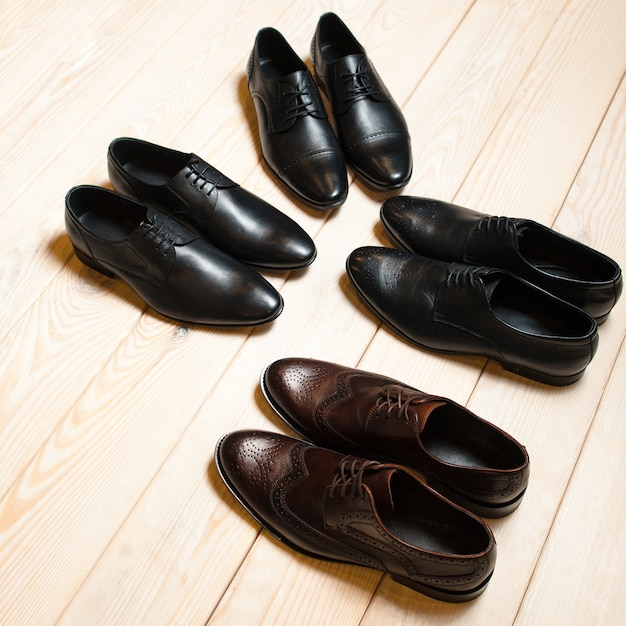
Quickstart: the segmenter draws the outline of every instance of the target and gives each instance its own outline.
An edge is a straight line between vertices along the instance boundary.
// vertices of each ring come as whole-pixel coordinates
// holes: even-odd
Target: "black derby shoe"
[[[196,234],[159,211],[105,188],[84,185],[70,189],[65,198],[65,218],[66,230],[78,258],[88,266],[108,276],[118,276],[132,287],[152,308],[166,316],[185,322],[220,325],[253,325],[271,321],[279,315],[283,307],[282,297],[265,279],[248,267],[208,243]]]
[[[461,262],[504,269],[583,309],[600,323],[604,321],[622,292],[622,270],[615,261],[595,250],[531,220],[491,216],[442,201],[419,197],[397,196],[386,201],[381,208],[381,220],[394,239],[407,249],[421,255],[451,262]]]
[[[277,30],[269,27],[260,30],[257,34],[248,65],[248,85],[256,110],[263,157],[270,168],[283,183],[300,197],[313,206],[324,209],[336,207],[346,200],[348,188],[345,160],[339,144],[331,127],[318,90],[307,67]]]
[[[356,456],[348,456],[283,435],[259,431],[237,431],[225,435],[217,444],[215,454],[216,466],[227,487],[257,521],[284,544],[306,555],[363,566],[389,573],[396,582],[440,600],[451,602],[461,602],[473,599],[485,590],[495,569],[496,545],[492,532],[484,521],[446,499],[419,480],[414,473],[400,465],[376,462]]]
[[[108,148],[108,169],[110,180],[117,191],[156,208],[193,228],[213,245],[239,260],[253,266],[272,269],[294,269],[308,266],[317,255],[314,243],[305,231],[289,217],[257,196],[244,189],[194,154],[181,152],[137,139],[123,137],[113,141]]]
[[[405,118],[377,73],[363,47],[336,14],[328,12],[321,16],[311,45],[313,62],[317,80],[330,101],[338,132],[338,136],[347,161],[353,168],[370,186],[382,191],[403,187],[408,183],[412,172],[411,142]]]
[[[347,272],[362,298],[383,320],[405,339],[422,347],[441,352],[489,357],[500,362],[505,369],[547,384],[566,385],[580,378],[596,351],[598,341],[597,326],[594,319],[578,308],[502,270],[445,262],[420,256],[401,250],[378,247],[364,247],[354,251],[347,260]]]
[[[342,452],[399,464],[415,470],[425,477],[429,485],[457,504],[481,516],[495,518],[509,514],[519,506],[528,485],[529,473],[529,459],[525,448],[507,433],[449,399],[425,393],[402,382],[377,374],[314,359],[298,358],[284,358],[269,364],[261,378],[261,388],[270,405],[289,426],[315,444]]]

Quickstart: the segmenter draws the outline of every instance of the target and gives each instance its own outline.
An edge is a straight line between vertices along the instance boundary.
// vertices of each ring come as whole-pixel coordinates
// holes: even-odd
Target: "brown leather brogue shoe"
[[[413,473],[398,465],[380,463],[342,454],[282,435],[256,431],[239,431],[223,436],[216,448],[216,463],[220,474],[229,489],[259,523],[285,544],[307,555],[365,566],[387,572],[398,582],[432,597],[451,602],[470,600],[480,594],[489,582],[495,565],[496,545],[491,531],[483,521],[444,498],[421,482]]]
[[[529,475],[529,459],[525,448],[504,431],[447,398],[429,395],[399,381],[376,374],[313,359],[285,358],[269,364],[262,377],[261,386],[268,401],[278,414],[297,432],[314,443],[346,453],[402,464],[420,472],[431,486],[458,504],[484,517],[501,517],[513,511],[519,505],[527,487]]]

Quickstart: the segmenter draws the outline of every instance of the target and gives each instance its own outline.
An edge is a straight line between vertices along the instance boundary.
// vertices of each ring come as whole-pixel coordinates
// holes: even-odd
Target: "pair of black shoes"
[[[315,244],[299,225],[270,204],[242,188],[198,156],[132,138],[118,138],[110,144],[108,152],[108,176],[116,191],[89,185],[75,186],[66,194],[65,207],[66,230],[78,258],[88,266],[106,275],[121,277],[153,308],[164,315],[185,322],[220,325],[254,325],[274,320],[283,310],[282,296],[252,267],[278,270],[302,268],[310,264],[316,256]]]
[[[579,379],[597,350],[598,341],[597,324],[603,322],[623,291],[621,270],[615,261],[593,249],[530,220],[490,216],[442,201],[419,197],[397,196],[387,200],[381,207],[381,222],[404,250],[367,246],[356,250],[348,257],[347,272],[362,298],[388,325],[409,342],[440,352],[484,356],[499,361],[506,369],[547,384],[566,385]]]
[[[277,30],[268,26],[258,32],[248,65],[248,85],[256,109],[263,157],[278,179],[309,204],[322,209],[333,208],[345,202],[348,190],[346,160],[369,185],[379,190],[395,189],[406,185],[412,173],[412,159],[410,137],[404,117],[377,73],[362,46],[335,13],[325,13],[320,17],[311,47],[313,65],[317,80],[331,103],[337,130],[338,139],[333,132],[317,86],[308,68]]]

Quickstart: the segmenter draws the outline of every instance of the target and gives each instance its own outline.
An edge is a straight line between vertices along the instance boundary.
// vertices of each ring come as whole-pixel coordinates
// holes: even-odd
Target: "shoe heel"
[[[579,372],[569,375],[558,376],[547,374],[528,368],[505,362],[502,362],[502,367],[506,370],[519,375],[544,384],[556,386],[564,386],[572,384],[581,378],[585,370],[585,368]]]
[[[74,251],[78,259],[85,265],[109,277],[113,278],[116,275],[100,264],[94,259],[81,251],[74,247]]]

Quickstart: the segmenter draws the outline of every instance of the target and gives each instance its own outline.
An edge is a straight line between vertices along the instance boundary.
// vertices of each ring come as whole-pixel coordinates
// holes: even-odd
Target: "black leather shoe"
[[[185,153],[133,138],[118,138],[111,143],[108,150],[108,168],[110,180],[117,191],[152,206],[191,226],[213,245],[239,260],[253,266],[274,269],[293,269],[307,266],[315,259],[316,251],[313,241],[301,227],[286,215],[260,198],[244,189],[193,153]]]
[[[450,262],[454,261],[504,269],[583,309],[600,323],[605,320],[622,292],[622,277],[620,267],[610,258],[580,243],[531,220],[491,216],[442,201],[419,197],[397,196],[386,201],[381,208],[381,220],[390,233],[402,246],[417,254]]]
[[[289,426],[313,443],[345,453],[397,463],[416,470],[425,477],[429,485],[457,504],[481,516],[495,518],[509,514],[519,506],[528,485],[529,459],[525,448],[508,434],[449,399],[428,394],[397,380],[377,374],[318,360],[303,358],[284,358],[269,364],[261,378],[261,388],[270,405]]]
[[[389,573],[396,582],[437,599],[450,602],[464,602],[477,597],[488,585],[495,567],[496,545],[492,532],[485,522],[446,499],[423,483],[414,473],[397,464],[375,462],[356,456],[348,456],[283,435],[260,431],[237,431],[225,435],[216,446],[215,459],[218,472],[230,491],[259,523],[284,544],[308,556],[365,566]]]
[[[406,122],[400,110],[374,68],[363,47],[336,14],[328,12],[320,17],[312,44],[312,57],[317,80],[331,102],[340,142],[347,161],[364,180],[376,189],[383,190],[395,189],[408,184],[412,171],[411,142]]]
[[[330,208],[338,206],[346,200],[348,188],[345,160],[339,144],[330,125],[319,92],[307,67],[277,30],[273,28],[265,28],[258,31],[248,65],[248,85],[257,113],[260,139],[263,156],[268,165],[280,180],[305,201],[318,208]]]
[[[598,341],[597,326],[592,317],[576,307],[502,270],[445,262],[418,256],[405,251],[379,247],[364,247],[356,250],[349,256],[347,263],[348,275],[367,304],[390,326],[405,339],[422,347],[441,352],[483,356],[499,361],[506,370],[552,385],[567,385],[580,378],[596,351]]]
[[[174,319],[192,323],[226,325],[253,325],[271,321],[280,314],[284,305],[280,294],[261,276],[156,209],[145,206],[115,192],[103,188],[85,185],[71,188],[65,198],[65,220],[67,232],[78,258],[88,266],[108,276],[118,276],[127,283],[155,310]]]

